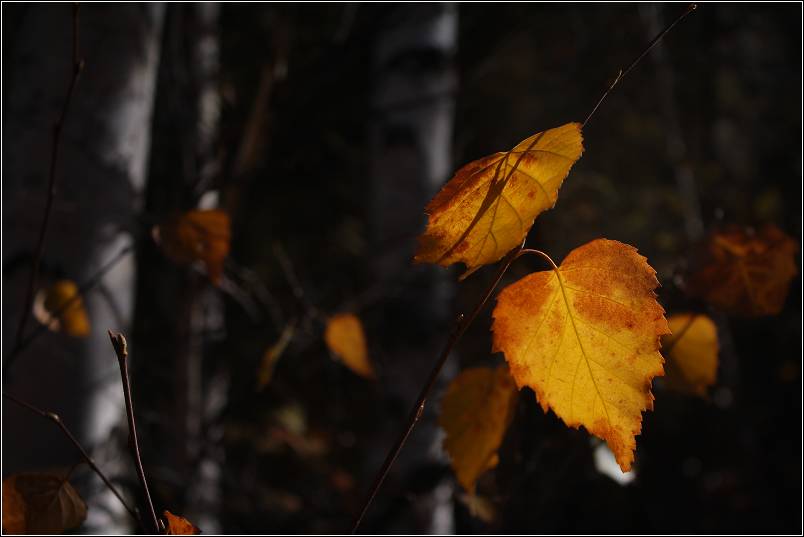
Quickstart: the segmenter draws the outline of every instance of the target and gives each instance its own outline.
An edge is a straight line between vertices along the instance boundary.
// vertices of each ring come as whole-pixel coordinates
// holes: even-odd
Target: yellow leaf
[[[199,529],[185,518],[180,516],[174,515],[166,509],[162,514],[167,522],[166,527],[166,534],[173,535],[193,535],[202,533]]]
[[[493,315],[493,351],[503,351],[517,385],[532,387],[545,413],[550,407],[569,426],[577,428],[582,425],[591,433],[606,441],[624,472],[630,470],[636,445],[635,436],[641,432],[642,411],[653,408],[654,398],[650,390],[652,378],[663,375],[659,338],[669,332],[663,309],[656,301],[654,290],[658,285],[655,272],[633,247],[616,241],[598,239],[573,250],[556,270],[534,273],[505,288],[500,294]]]
[[[45,325],[50,329],[57,332],[62,332],[74,337],[87,337],[90,332],[90,323],[76,284],[70,280],[61,280],[56,282],[48,288],[40,290],[35,297],[33,305],[33,316],[41,323]]]
[[[467,494],[463,493],[458,495],[459,501],[466,506],[471,516],[472,516],[488,524],[492,523],[495,519],[497,515],[497,510],[494,504],[490,499],[472,494]]]
[[[64,477],[47,474],[15,474],[3,479],[3,530],[9,533],[44,533],[49,534],[60,533],[77,527],[85,520],[87,511],[86,505],[77,492]]]
[[[206,267],[209,278],[214,283],[219,283],[223,272],[223,263],[229,252],[230,244],[230,220],[228,215],[220,210],[193,210],[170,218],[161,225],[154,228],[154,237],[167,257],[179,264],[184,264],[199,261],[203,262]]]
[[[663,354],[666,358],[666,381],[671,388],[684,392],[690,392],[702,396],[706,396],[707,388],[716,382],[718,359],[718,341],[716,327],[713,321],[706,315],[693,313],[670,315],[668,322],[672,334],[662,337]]]
[[[795,241],[775,226],[769,224],[759,234],[753,234],[742,228],[731,228],[712,234],[705,245],[705,251],[700,262],[701,267],[690,276],[687,288],[690,295],[701,298],[726,313],[752,317],[777,314],[781,311],[789,290],[790,283],[797,273],[794,257],[799,248]]]
[[[328,320],[325,332],[325,341],[329,349],[342,360],[344,364],[357,374],[370,379],[375,379],[375,374],[373,368],[368,358],[366,341],[361,321],[353,314],[344,313],[335,315]]]
[[[277,342],[265,351],[258,370],[258,390],[262,390],[271,381],[276,364],[292,339],[295,331],[295,321],[285,326]]]
[[[583,151],[581,125],[576,122],[532,135],[508,152],[494,154],[470,163],[461,168],[426,207],[425,211],[429,216],[427,228],[419,239],[419,245],[414,261],[421,263],[434,263],[445,267],[463,261],[467,270],[462,279],[481,266],[495,262],[523,241],[539,214],[555,205],[558,191],[573,164],[579,159]]]
[[[475,484],[479,476],[497,464],[497,452],[512,417],[518,392],[506,365],[495,368],[482,367],[465,370],[451,382],[443,399],[439,423],[446,433],[443,445],[449,455],[459,483],[470,493],[474,493]]]

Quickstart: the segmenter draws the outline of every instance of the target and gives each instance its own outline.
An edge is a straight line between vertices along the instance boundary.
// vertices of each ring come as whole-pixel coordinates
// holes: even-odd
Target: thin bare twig
[[[455,327],[420,393],[410,413],[405,426],[394,445],[388,454],[374,482],[359,514],[355,520],[352,529],[352,533],[356,533],[364,517],[387,475],[412,431],[423,413],[427,399],[447,359],[455,346],[490,298],[494,290],[511,264],[518,256],[524,245],[524,239],[521,245],[506,255],[496,275],[484,293],[482,298],[468,315],[460,314],[456,320]]]
[[[142,522],[136,511],[131,507],[98,466],[57,414],[45,411],[9,393],[3,392],[3,396],[17,405],[54,423],[80,453],[84,461],[98,476],[113,494],[114,494],[131,516],[141,524]]]
[[[141,459],[137,436],[128,371],[128,358],[127,343],[125,338],[121,332],[116,334],[109,330],[108,333],[118,359],[122,380],[129,431],[129,445],[135,464],[137,473],[141,484],[153,527],[154,533],[160,533],[161,529],[157,518],[148,487]]]
[[[648,54],[676,25],[690,13],[697,9],[697,4],[692,3],[688,5],[684,12],[680,14],[677,18],[656,36],[648,45],[624,70],[620,70],[617,76],[597,102],[592,110],[582,124],[582,129],[586,126],[599,107],[619,82],[642,60],[644,56]]]
[[[79,42],[79,7],[76,2],[73,6],[72,25],[73,30],[72,51],[72,72],[66,97],[63,103],[60,114],[53,128],[51,156],[50,160],[48,193],[43,217],[35,250],[21,318],[17,328],[15,341],[21,341],[25,331],[30,313],[34,293],[37,283],[41,260],[43,256],[46,234],[56,192],[56,172],[62,132],[71,100],[76,86],[84,67],[84,60],[80,57]]]

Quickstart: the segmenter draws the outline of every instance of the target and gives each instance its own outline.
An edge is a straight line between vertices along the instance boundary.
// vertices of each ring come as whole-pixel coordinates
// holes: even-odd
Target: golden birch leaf
[[[62,332],[73,337],[83,338],[88,336],[91,329],[89,320],[76,284],[70,280],[61,280],[56,282],[48,288],[39,291],[35,297],[33,305],[33,316],[41,323],[45,325],[50,329],[57,332]]]
[[[3,529],[9,533],[35,533],[54,534],[78,527],[85,520],[87,512],[86,505],[78,493],[64,477],[48,474],[15,474],[3,479]]]
[[[230,217],[222,210],[192,210],[170,218],[162,224],[154,228],[153,233],[155,239],[167,257],[179,264],[184,264],[199,261],[203,262],[207,270],[208,276],[213,283],[218,284],[223,273],[223,263],[229,252],[230,244]]]
[[[368,358],[367,346],[362,323],[357,316],[347,313],[335,314],[328,320],[325,332],[325,341],[330,351],[340,358],[343,363],[353,371],[364,378],[375,379],[375,374],[373,368]]]
[[[635,438],[641,431],[642,412],[653,407],[654,398],[650,390],[652,378],[663,375],[663,358],[659,352],[661,336],[670,333],[663,309],[658,303],[654,291],[658,284],[654,271],[634,247],[613,240],[597,239],[572,251],[556,270],[533,273],[508,286],[500,293],[493,315],[493,352],[503,351],[518,387],[529,386],[534,390],[544,411],[551,409],[570,427],[584,426],[590,433],[606,441],[624,472],[631,470],[636,445]]]
[[[195,535],[201,533],[200,529],[194,525],[185,518],[174,514],[167,510],[164,510],[163,515],[167,523],[166,526],[166,534],[171,535]]]
[[[468,493],[474,493],[476,481],[481,474],[497,465],[497,453],[513,414],[518,392],[507,366],[503,365],[496,368],[480,367],[465,370],[450,383],[443,400],[439,422],[446,435],[442,444],[449,456],[458,481]]]
[[[583,150],[580,123],[569,123],[559,127],[535,134],[520,143],[510,151],[491,155],[468,164],[461,168],[426,207],[425,211],[429,216],[427,228],[420,238],[414,261],[420,263],[434,263],[445,267],[462,261],[466,267],[464,278],[480,267],[497,261],[522,242],[539,214],[555,205],[559,188]]]
[[[668,322],[672,334],[662,337],[663,354],[666,359],[666,381],[669,387],[678,391],[706,396],[708,388],[716,382],[718,362],[718,340],[716,326],[708,316],[696,313],[684,313],[670,316]]]
[[[753,317],[777,314],[781,311],[788,293],[791,281],[798,274],[794,258],[799,248],[795,241],[775,226],[769,225],[756,234],[742,228],[731,228],[712,234],[705,245],[705,251],[701,257],[699,270],[694,271],[688,281],[687,290],[691,296],[702,298],[725,313]]]

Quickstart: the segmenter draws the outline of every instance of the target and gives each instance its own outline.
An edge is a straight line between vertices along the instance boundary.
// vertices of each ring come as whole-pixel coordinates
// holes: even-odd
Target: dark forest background
[[[67,277],[82,283],[127,244],[135,246],[124,262],[86,295],[93,335],[82,341],[46,332],[4,371],[3,388],[62,416],[131,498],[138,502],[138,485],[127,454],[125,418],[114,355],[105,333],[110,327],[126,332],[131,350],[135,403],[144,461],[157,507],[187,516],[207,533],[345,533],[458,314],[471,308],[494,274],[489,267],[458,284],[459,271],[411,265],[415,238],[423,229],[425,203],[461,164],[513,145],[536,132],[585,118],[607,85],[686,4],[87,4],[80,7],[81,53],[87,62],[67,117],[54,210],[43,260],[42,280]],[[719,378],[707,399],[679,395],[654,382],[655,410],[645,414],[633,481],[624,485],[598,470],[590,437],[541,412],[530,389],[523,390],[496,469],[482,478],[477,491],[496,511],[489,522],[472,516],[442,451],[436,419],[442,387],[464,367],[502,362],[490,353],[490,306],[485,309],[458,346],[424,416],[364,522],[364,532],[509,533],[796,533],[801,531],[801,281],[796,278],[782,314],[754,320],[713,313],[721,340]],[[558,259],[593,238],[604,237],[635,245],[659,273],[659,300],[669,313],[707,310],[686,298],[679,285],[696,243],[719,226],[775,224],[801,244],[801,4],[702,4],[623,80],[584,130],[584,153],[559,192],[558,205],[538,218],[527,243]],[[51,130],[69,82],[72,30],[71,5],[3,4],[3,354],[11,351],[46,195]],[[220,288],[192,267],[175,266],[155,246],[149,229],[168,215],[200,206],[223,207],[232,218],[232,247]],[[72,465],[79,457],[51,425],[3,401],[3,474]],[[323,317],[348,310],[362,318],[378,379],[366,381],[332,358],[323,341]],[[82,531],[136,530],[88,470],[79,471],[76,483],[89,502],[90,516]],[[297,327],[266,388],[255,386],[260,359],[290,322]],[[526,259],[512,266],[503,285],[542,267]]]

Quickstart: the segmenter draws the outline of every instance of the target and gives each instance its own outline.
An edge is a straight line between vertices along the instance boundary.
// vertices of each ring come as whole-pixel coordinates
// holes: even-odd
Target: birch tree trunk
[[[133,241],[135,218],[140,210],[150,141],[150,126],[164,6],[160,5],[113,5],[91,4],[80,8],[79,26],[80,53],[87,63],[72,99],[64,128],[57,177],[58,187],[48,229],[39,281],[41,286],[58,278],[68,278],[80,283],[90,278],[102,265]],[[46,202],[52,130],[65,98],[72,67],[72,6],[68,4],[3,5],[3,288],[3,357],[15,346],[14,334],[21,315],[32,258]],[[104,444],[124,413],[118,368],[105,330],[130,328],[134,274],[133,255],[128,255],[103,277],[98,287],[83,298],[93,329],[86,339],[71,339],[63,334],[45,333],[14,361],[3,381],[4,389],[42,408],[59,413],[85,446]],[[5,403],[3,407],[3,473],[76,462],[80,457],[53,426]],[[123,509],[104,491],[97,500],[111,509],[89,509],[88,528],[106,530]],[[94,452],[98,463],[112,473],[119,470],[123,454],[99,449]]]

